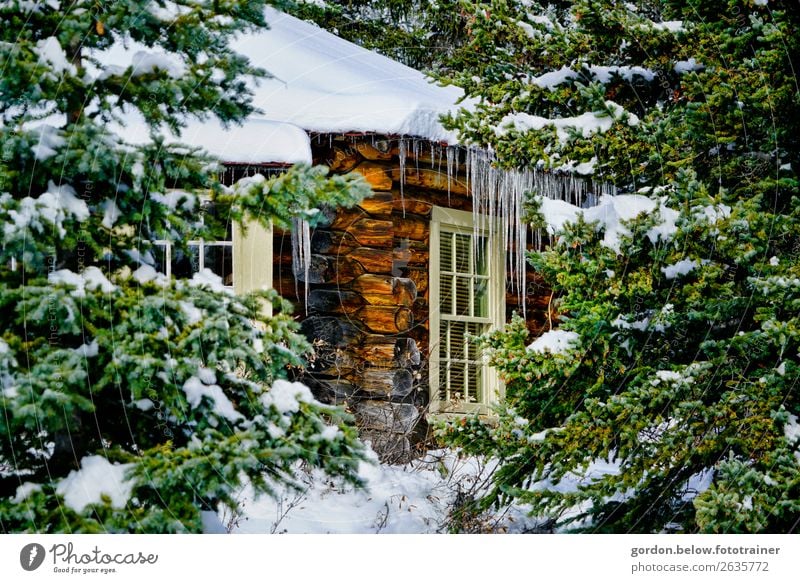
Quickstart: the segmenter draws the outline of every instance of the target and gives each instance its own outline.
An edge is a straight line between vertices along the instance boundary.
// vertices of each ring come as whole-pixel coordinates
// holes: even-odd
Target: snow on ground
[[[247,487],[240,494],[241,516],[236,519],[224,512],[219,516],[221,523],[231,526],[232,533],[354,534],[385,533],[406,534],[448,532],[454,503],[468,493],[485,492],[497,463],[473,457],[460,458],[453,450],[436,450],[406,465],[396,465],[360,463],[358,474],[366,484],[366,489],[358,489],[326,476],[319,470],[297,472],[304,489],[297,493],[283,489],[279,500],[264,496],[254,500],[252,489]],[[482,532],[500,532],[517,533],[541,531],[548,520],[529,516],[524,505],[513,505],[479,517]],[[568,474],[555,486],[546,480],[533,485],[534,489],[552,489],[562,492],[575,492],[580,484],[619,472],[618,463],[598,459],[579,474]],[[571,510],[569,514],[585,510],[586,504]]]
[[[466,491],[482,487],[494,468],[494,464],[485,464],[474,458],[459,459],[451,450],[430,451],[425,457],[404,466],[395,465],[360,463],[359,476],[366,482],[366,490],[344,485],[315,469],[309,473],[298,472],[305,489],[300,494],[284,491],[280,501],[264,496],[254,501],[252,490],[248,487],[239,496],[244,513],[232,531],[236,533],[431,533],[447,531],[448,512],[460,489]],[[523,508],[516,506],[485,517],[481,522],[490,530],[521,532],[535,528],[539,521],[526,516]],[[222,515],[222,523],[229,523],[230,517]]]

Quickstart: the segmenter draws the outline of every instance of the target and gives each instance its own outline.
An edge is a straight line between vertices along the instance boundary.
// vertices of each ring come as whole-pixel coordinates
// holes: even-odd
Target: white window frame
[[[500,329],[505,323],[505,256],[496,225],[493,229],[494,236],[489,236],[488,217],[482,221],[482,228],[476,229],[472,213],[443,207],[433,206],[430,236],[429,303],[429,380],[430,412],[434,414],[460,414],[476,413],[485,415],[491,413],[491,407],[503,398],[503,387],[497,371],[487,365],[485,355],[481,391],[482,401],[477,403],[441,400],[439,384],[440,360],[439,349],[442,315],[439,308],[441,304],[440,273],[442,269],[440,254],[442,233],[461,233],[486,237],[488,245],[487,263],[489,280],[488,289],[488,313],[486,319],[490,330]],[[477,319],[463,316],[447,315],[446,320],[473,322]]]
[[[194,246],[199,247],[197,271],[202,271],[205,267],[204,253],[206,246],[232,247],[235,251],[234,241],[217,240],[209,241],[202,239],[195,239],[187,242],[188,246]],[[166,258],[165,264],[166,276],[172,277],[172,255],[173,243],[167,240],[157,240],[153,243],[157,245],[164,246]],[[235,264],[234,251],[232,254],[232,259],[233,285],[225,285],[224,287],[228,289],[234,290],[236,286],[236,269]]]

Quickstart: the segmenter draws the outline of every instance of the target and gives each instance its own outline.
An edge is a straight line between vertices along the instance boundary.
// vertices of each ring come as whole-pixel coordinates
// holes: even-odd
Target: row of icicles
[[[491,239],[498,234],[502,237],[503,249],[508,250],[506,275],[508,288],[518,293],[523,314],[525,310],[526,266],[525,253],[530,234],[534,248],[541,247],[542,232],[537,229],[530,233],[531,227],[525,221],[524,203],[529,196],[536,195],[567,202],[580,207],[594,205],[599,197],[606,194],[615,195],[617,189],[612,185],[583,178],[570,173],[555,173],[533,168],[507,170],[498,168],[493,153],[481,148],[456,146],[438,146],[426,140],[401,138],[398,145],[401,199],[404,195],[404,186],[408,157],[420,168],[419,158],[423,148],[430,148],[431,168],[440,172],[446,172],[448,192],[456,181],[467,185],[472,196],[475,235],[474,240],[477,244],[479,234],[487,235]],[[309,288],[309,272],[312,258],[311,247],[311,230],[307,222],[296,218],[291,234],[294,280],[304,282],[304,301],[307,311]],[[465,177],[458,174],[462,163],[465,168]]]

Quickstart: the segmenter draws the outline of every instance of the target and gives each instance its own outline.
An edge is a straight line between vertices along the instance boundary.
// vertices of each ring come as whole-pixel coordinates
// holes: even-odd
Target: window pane
[[[453,248],[452,239],[453,235],[450,233],[442,232],[440,238],[440,270],[449,272],[453,272]]]
[[[489,275],[488,266],[488,254],[487,237],[479,237],[477,241],[477,249],[475,273],[479,275]]]
[[[454,276],[444,274],[440,274],[440,313],[449,315],[453,314],[453,284]]]
[[[468,373],[466,376],[466,384],[465,389],[466,397],[465,401],[472,403],[481,403],[483,398],[482,391],[482,384],[483,366],[476,364],[468,364]]]
[[[217,275],[221,277],[224,285],[229,286],[233,286],[232,251],[232,246],[228,245],[220,245],[212,243],[206,243],[204,246],[204,267],[209,269]]]
[[[472,315],[479,317],[488,317],[488,296],[489,282],[488,278],[473,278],[474,300],[474,312]]]
[[[466,397],[465,390],[465,371],[463,363],[456,362],[450,364],[449,378],[450,382],[449,388],[450,400],[455,401],[464,401]]]
[[[456,314],[459,315],[467,316],[471,315],[470,302],[470,285],[471,279],[467,277],[457,277],[455,279],[455,294]]]
[[[199,271],[200,266],[199,245],[189,245],[186,253],[177,247],[173,247],[172,260],[172,276],[176,278],[191,278],[193,274]]]
[[[470,258],[472,251],[472,238],[470,235],[460,234],[455,234],[456,271],[460,273],[471,273]]]
[[[232,223],[229,216],[223,216],[217,206],[209,200],[204,200],[201,206],[201,215],[203,218],[203,222],[209,225],[213,224],[215,226],[213,236],[218,237],[220,241],[232,241]],[[219,228],[224,225],[224,232]]]
[[[465,335],[467,330],[467,324],[462,322],[452,321],[447,321],[446,326],[449,331],[449,359],[465,359],[466,355],[465,351],[466,347],[466,339]]]
[[[154,244],[152,251],[155,261],[154,266],[155,270],[161,273],[167,274],[167,263],[168,259],[167,254],[167,245],[162,243]]]

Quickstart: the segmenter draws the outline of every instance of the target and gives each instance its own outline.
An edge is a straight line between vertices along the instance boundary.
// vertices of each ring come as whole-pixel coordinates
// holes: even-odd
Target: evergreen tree
[[[447,64],[460,52],[466,39],[464,32],[467,15],[462,9],[459,0],[440,0],[436,2],[425,0],[387,0],[369,1],[335,0],[320,2],[297,0],[288,9],[291,13],[300,18],[311,21],[341,37],[419,70],[440,73],[446,71]]]
[[[532,194],[532,215],[548,221],[553,235],[546,250],[531,254],[531,262],[553,288],[563,346],[530,345],[522,320],[481,340],[506,383],[506,398],[495,424],[469,419],[446,428],[446,438],[468,451],[493,455],[501,460],[493,488],[482,505],[514,499],[532,504],[532,513],[553,519],[564,528],[619,532],[791,532],[800,521],[800,403],[797,392],[800,339],[800,199],[798,195],[800,100],[795,74],[800,64],[800,9],[790,0],[690,0],[640,1],[580,0],[530,8],[522,15],[501,0],[472,6],[471,38],[456,80],[481,101],[476,109],[449,120],[475,143],[493,146],[502,165],[538,165],[554,172],[582,172],[614,186],[648,211],[617,226],[607,217],[596,223],[580,217],[561,226],[554,219],[553,206]],[[588,475],[600,462],[614,465]]]
[[[317,403],[305,386],[287,381],[288,368],[303,366],[302,355],[311,350],[279,297],[267,290],[240,297],[228,292],[210,271],[198,273],[190,280],[168,279],[154,269],[154,240],[167,240],[185,251],[188,237],[213,239],[227,219],[288,227],[294,216],[314,221],[321,204],[352,204],[368,191],[361,180],[327,176],[324,168],[298,167],[270,181],[257,176],[228,190],[217,183],[218,163],[189,147],[164,144],[162,129],[178,132],[188,119],[216,117],[234,126],[253,111],[246,78],[266,76],[227,46],[233,34],[265,26],[263,0],[189,0],[36,2],[13,0],[0,3],[0,116],[0,240],[0,530],[50,532],[198,532],[203,512],[236,506],[235,494],[247,480],[261,495],[292,481],[294,465],[302,461],[356,483],[355,466],[365,453],[343,411]],[[149,126],[153,140],[143,146],[125,143],[124,123],[136,111]],[[211,192],[220,219],[202,215],[197,189]],[[109,50],[136,43],[123,66],[109,64]],[[268,302],[280,309],[279,316],[263,316]]]

